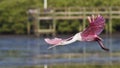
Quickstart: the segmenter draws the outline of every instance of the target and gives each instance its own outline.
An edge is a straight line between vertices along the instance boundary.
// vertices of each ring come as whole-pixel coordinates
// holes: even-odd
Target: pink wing
[[[105,24],[105,20],[102,16],[98,15],[95,20],[94,16],[93,18],[92,16],[90,21],[90,18],[88,19],[90,23],[88,27],[83,31],[81,35],[83,36],[81,37],[86,37],[91,36],[98,35],[103,31]]]
[[[63,40],[60,38],[56,38],[52,39],[46,38],[44,39],[48,44],[55,45],[61,42]]]

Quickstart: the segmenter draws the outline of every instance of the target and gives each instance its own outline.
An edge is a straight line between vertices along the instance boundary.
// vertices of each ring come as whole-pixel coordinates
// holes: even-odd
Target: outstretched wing
[[[95,19],[93,16],[88,18],[90,24],[89,25],[82,33],[82,35],[81,33],[82,37],[86,37],[91,36],[98,35],[103,31],[105,24],[105,20],[102,16],[98,15]]]

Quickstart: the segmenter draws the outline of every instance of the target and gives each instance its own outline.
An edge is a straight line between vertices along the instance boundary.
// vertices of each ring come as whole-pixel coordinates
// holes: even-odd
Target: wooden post
[[[112,58],[112,46],[111,48],[112,44],[112,12],[111,14],[112,10],[110,6],[109,8],[109,45],[110,53],[109,51],[110,57],[111,60]],[[112,65],[112,61],[110,61],[111,66]]]
[[[84,6],[83,11],[83,29],[85,29],[86,21],[85,22],[86,18],[86,8]]]
[[[111,11],[112,11],[110,6],[109,8],[109,33],[112,34],[112,15]]]
[[[27,25],[27,34],[30,35],[30,22],[28,20]]]
[[[38,33],[39,27],[39,23],[38,14],[39,16],[38,11],[39,13],[38,9],[34,9],[33,12],[34,12],[33,15],[34,18],[33,23],[34,32],[35,36],[39,36],[39,31]]]
[[[53,11],[53,36],[57,35],[56,34],[56,22],[55,13]]]
[[[83,29],[85,29],[85,24],[86,20],[85,22],[86,18],[86,8],[84,6],[83,11]],[[84,65],[86,65],[86,45],[85,47],[86,43],[84,43],[83,51],[84,59]]]

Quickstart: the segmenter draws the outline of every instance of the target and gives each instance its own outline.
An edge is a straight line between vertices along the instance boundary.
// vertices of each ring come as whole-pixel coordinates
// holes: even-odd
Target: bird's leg
[[[109,49],[105,47],[101,41],[101,39],[97,38],[95,39],[103,50],[108,51],[109,51]]]
[[[104,46],[102,42],[98,40],[97,42],[99,43],[100,47],[106,51],[109,51],[109,49]]]

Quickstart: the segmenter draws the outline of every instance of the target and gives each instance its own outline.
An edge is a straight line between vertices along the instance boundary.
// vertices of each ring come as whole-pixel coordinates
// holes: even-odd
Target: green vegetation
[[[57,31],[63,33],[78,32],[79,30],[79,26],[83,24],[78,21],[80,20],[61,20],[63,21],[58,21],[57,24],[58,26]]]
[[[27,32],[27,25],[28,19],[27,12],[29,8],[43,8],[43,0],[0,0],[0,34],[26,34]],[[66,7],[92,7],[96,6],[94,7],[110,6],[120,6],[120,0],[48,0],[48,7],[51,8]],[[64,22],[59,24],[57,30],[62,33],[67,32],[73,32],[73,31],[75,32],[81,30],[81,28],[75,27],[81,24],[77,22],[79,21],[71,21],[76,23],[70,23],[71,22],[69,21],[61,21],[59,22]],[[120,27],[119,29],[120,24],[120,20],[118,19],[119,20],[115,20],[111,21],[113,22],[113,31],[116,32],[120,31]],[[69,23],[71,24],[68,26],[67,26]],[[61,28],[65,27],[64,28],[64,29]],[[116,22],[118,23],[115,23]]]

